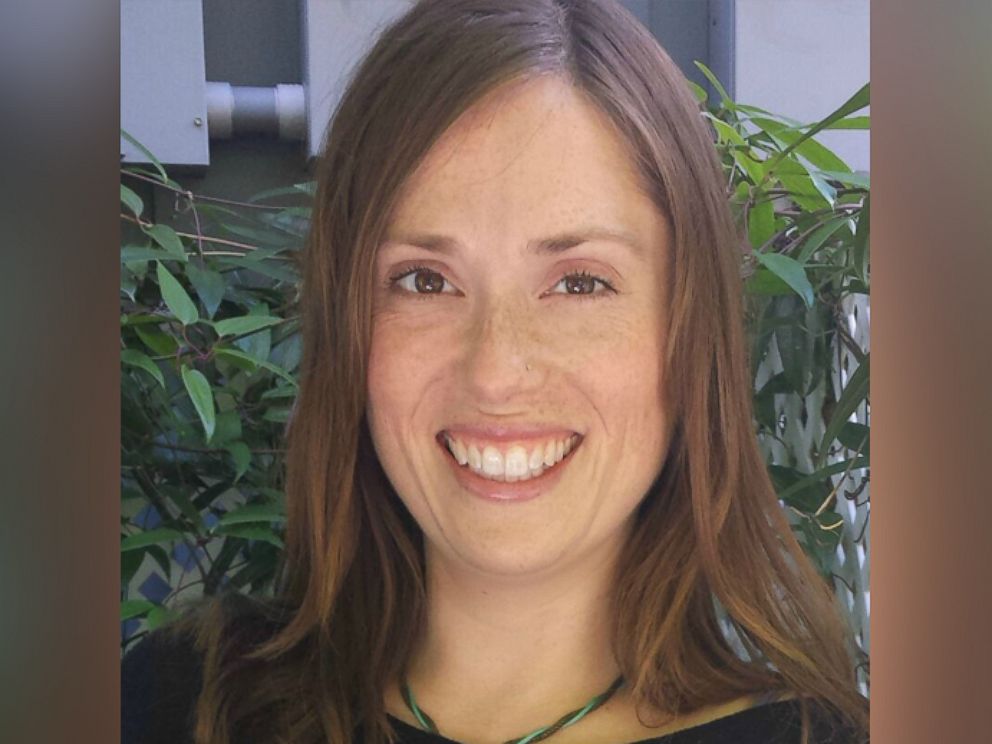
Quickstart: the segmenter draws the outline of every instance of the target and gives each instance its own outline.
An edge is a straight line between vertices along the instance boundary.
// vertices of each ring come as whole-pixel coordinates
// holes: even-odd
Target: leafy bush
[[[869,463],[868,384],[870,353],[849,333],[849,320],[869,294],[869,176],[857,173],[814,137],[827,129],[868,129],[868,116],[851,116],[869,105],[869,84],[823,120],[808,126],[757,107],[734,103],[706,66],[698,65],[721,98],[703,114],[712,124],[728,182],[731,205],[747,239],[744,254],[745,287],[749,301],[748,324],[756,392],[754,402],[757,433],[769,456],[769,470],[780,498],[790,512],[797,535],[823,576],[845,580],[833,571],[844,524],[832,507],[839,494],[854,500],[864,494]],[[852,474],[866,472],[858,486],[840,492]],[[783,411],[797,411],[801,421],[784,421]],[[707,95],[697,87],[697,97],[704,102]],[[856,413],[862,422],[848,420]]]
[[[301,352],[298,324],[293,310],[299,279],[295,257],[307,229],[312,186],[301,184],[265,194],[243,204],[193,195],[174,182],[148,152],[155,168],[127,167],[122,172],[122,217],[130,231],[121,248],[122,470],[122,620],[145,618],[148,628],[163,622],[178,599],[229,587],[256,592],[270,589],[282,547],[280,527],[285,518],[283,483],[283,432],[297,389],[295,376]],[[187,234],[148,220],[141,200],[128,183],[149,182],[159,191],[173,193],[182,209],[194,216],[199,233]],[[144,562],[157,567],[170,588],[158,602],[133,597],[130,587]],[[126,638],[138,628],[134,622],[125,624]]]
[[[167,619],[179,601],[227,587],[250,592],[270,592],[282,547],[281,530],[285,518],[283,432],[297,389],[300,337],[294,307],[299,279],[296,258],[307,228],[313,184],[295,184],[239,202],[192,194],[170,178],[159,162],[144,149],[153,166],[122,168],[121,325],[122,397],[122,619],[125,644]],[[812,137],[826,128],[868,128],[867,117],[850,116],[868,104],[867,86],[825,121],[806,126],[760,109],[732,102],[709,71],[703,68],[721,99],[704,108],[723,160],[731,203],[749,243],[742,250],[756,384],[756,429],[761,440],[780,449],[769,453],[771,473],[802,542],[823,573],[830,576],[843,523],[830,507],[838,492],[833,479],[868,466],[867,427],[847,420],[867,403],[868,354],[845,332],[849,300],[868,293],[868,182]],[[173,197],[196,226],[189,234],[152,220],[134,188],[136,182],[150,184],[157,194]],[[784,439],[780,410],[792,398],[809,417],[822,416],[826,424],[810,451]],[[861,364],[838,390],[838,342]],[[778,356],[782,370],[768,376],[768,359]],[[824,401],[818,411],[806,410],[813,399]]]

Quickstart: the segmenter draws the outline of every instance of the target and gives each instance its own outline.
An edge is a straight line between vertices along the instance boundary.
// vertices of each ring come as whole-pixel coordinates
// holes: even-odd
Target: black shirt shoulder
[[[800,744],[802,740],[802,703],[798,698],[761,705],[697,726],[665,736],[642,741],[635,744]],[[806,701],[810,723],[809,744],[862,744],[867,740],[827,711],[825,707],[814,701]]]
[[[169,629],[154,631],[126,654],[122,662],[121,687],[122,713],[121,744],[192,744],[196,704],[202,685],[202,659],[190,635]],[[762,705],[697,726],[659,737],[639,741],[632,744],[800,744],[802,728],[801,702],[796,698]],[[809,744],[863,744],[868,738],[839,722],[815,701],[808,701],[811,726]],[[390,716],[390,721],[398,735],[398,744],[457,744],[448,739],[422,731]]]
[[[630,744],[800,744],[802,740],[802,716],[800,700],[793,699],[762,705],[697,726],[655,738],[639,740]],[[811,726],[808,744],[862,744],[868,737],[858,735],[826,712],[825,708],[811,701],[808,705]],[[402,721],[390,718],[399,738],[399,744],[459,744],[452,740],[422,731]],[[600,744],[624,744],[618,741]]]

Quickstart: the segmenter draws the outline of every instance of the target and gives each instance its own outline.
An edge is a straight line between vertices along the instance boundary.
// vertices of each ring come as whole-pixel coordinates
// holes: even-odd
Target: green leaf
[[[870,187],[870,175],[866,173],[821,170],[819,175],[830,180],[835,180],[845,185],[868,190]]]
[[[159,160],[141,143],[128,132],[122,128],[120,132],[121,137],[130,143],[144,155],[152,164],[160,175],[163,182],[168,182],[168,178],[165,169]]]
[[[754,256],[762,265],[780,278],[792,288],[803,300],[807,306],[812,306],[814,299],[814,292],[803,266],[790,257],[780,254],[755,252]]]
[[[286,519],[285,509],[281,505],[275,504],[253,504],[240,507],[224,514],[219,520],[218,525],[223,526],[247,523],[266,523],[282,521]]]
[[[162,298],[174,316],[185,326],[199,321],[199,315],[195,305],[186,291],[162,263],[157,262],[157,274]]]
[[[295,398],[299,391],[293,387],[279,386],[268,390],[261,395],[262,400],[290,398]]]
[[[833,207],[831,199],[835,198],[835,191],[820,178],[820,184],[815,184],[812,177],[813,172],[798,160],[786,159],[780,163],[775,174],[782,184],[789,192],[790,198],[807,212],[814,212]]]
[[[229,444],[226,448],[233,460],[235,468],[235,481],[239,480],[249,469],[251,462],[251,453],[249,447],[243,442],[239,441]]]
[[[722,144],[728,143],[742,147],[747,147],[747,144],[742,135],[732,126],[723,121],[717,117],[707,112],[703,115],[709,119],[718,134],[719,142]]]
[[[238,336],[254,332],[283,322],[283,318],[272,316],[253,316],[249,315],[216,321],[212,324],[219,336]]]
[[[818,463],[822,464],[825,460],[831,444],[838,436],[841,430],[858,407],[867,398],[869,391],[869,374],[870,352],[850,377],[832,413],[818,451]]]
[[[134,577],[144,559],[144,554],[138,551],[130,551],[125,553],[121,554],[121,583],[123,587],[126,587]]]
[[[751,245],[756,249],[763,247],[775,234],[775,221],[774,206],[771,200],[766,199],[753,206],[748,213],[748,234]]]
[[[133,246],[130,245],[121,247],[120,256],[121,263],[127,264],[140,261],[146,262],[150,260],[175,260],[174,256],[160,249],[149,246]]]
[[[196,291],[199,298],[204,305],[208,318],[212,318],[223,299],[226,289],[226,284],[222,275],[215,271],[197,266],[191,262],[186,268],[186,274],[190,282]]]
[[[183,364],[181,374],[184,385],[200,418],[206,437],[206,441],[210,442],[215,426],[215,412],[213,396],[209,383],[202,373]]]
[[[262,328],[264,329],[236,338],[234,342],[237,347],[259,361],[267,361],[271,352],[272,328]],[[270,309],[267,303],[261,302],[252,307],[248,313],[249,317],[267,317],[270,313]]]
[[[242,256],[237,257],[225,256],[218,258],[218,262],[223,265],[227,265],[248,270],[266,277],[289,283],[295,283],[299,280],[297,275],[288,265],[284,266],[275,261],[269,260],[260,260]]]
[[[240,415],[237,410],[229,410],[217,414],[216,424],[213,442],[216,446],[221,446],[233,441],[241,439],[242,435],[242,428]]]
[[[252,540],[267,542],[281,549],[284,548],[283,540],[270,528],[262,526],[258,524],[234,524],[220,527],[216,530],[216,534]]]
[[[700,70],[720,96],[722,101],[727,108],[734,108],[734,103],[730,96],[711,70],[706,65],[699,61],[694,61],[695,66]]]
[[[818,249],[844,225],[847,219],[847,215],[839,215],[831,218],[823,225],[815,230],[803,243],[799,253],[797,254],[796,259],[799,263],[804,264],[813,256]]]
[[[167,225],[155,224],[143,229],[147,234],[172,257],[183,262],[188,261],[188,257],[185,249],[179,237],[173,229]]]
[[[858,116],[854,117],[848,117],[832,123],[823,129],[831,130],[865,130],[870,129],[870,116]]]
[[[157,605],[147,600],[123,600],[120,605],[120,621],[125,621],[136,617],[140,617],[145,615],[156,607]]]
[[[278,423],[285,423],[289,421],[292,409],[289,407],[275,407],[267,409],[262,418],[263,420]]]
[[[764,180],[765,172],[765,168],[764,164],[758,161],[745,152],[735,148],[732,152],[732,158],[741,171],[746,174],[753,184],[759,184]]]
[[[775,156],[769,166],[769,170],[774,170],[778,162],[788,156],[795,149],[832,124],[869,105],[870,101],[870,84],[866,83],[862,88],[836,110],[821,121],[813,125],[799,138],[789,145],[786,149]]]
[[[815,512],[826,498],[832,488],[826,476],[818,476],[810,477],[806,474],[792,468],[774,465],[768,467],[776,492],[788,505],[807,513]]]
[[[808,173],[813,184],[826,201],[831,208],[834,207],[837,195],[835,189],[818,173],[814,169]]]
[[[796,152],[817,168],[848,173],[850,169],[845,162],[820,142],[812,139],[807,139],[801,131],[771,119],[756,117],[751,121],[766,132],[781,146],[787,150]]]
[[[141,325],[133,326],[135,332],[144,344],[155,354],[161,356],[170,356],[176,353],[178,347],[178,343],[175,338],[156,329],[152,329]]]
[[[149,630],[153,630],[173,620],[176,616],[176,612],[163,606],[156,606],[153,610],[149,612],[146,619],[147,625]]]
[[[686,80],[689,86],[697,100],[700,104],[704,104],[707,100],[708,94],[705,89],[693,82]]]
[[[846,448],[853,451],[860,451],[859,455],[870,456],[870,427],[864,424],[857,422],[846,421],[838,433],[837,440]]]
[[[121,353],[121,360],[125,364],[139,368],[147,372],[156,380],[163,389],[165,388],[165,382],[161,371],[154,361],[142,352],[132,349],[124,349]]]
[[[302,350],[302,341],[300,333],[296,331],[291,332],[274,345],[271,351],[270,360],[275,364],[287,371],[291,372],[299,368]]]
[[[157,528],[126,536],[121,540],[120,549],[121,552],[140,549],[153,545],[174,541],[183,537],[182,533],[176,529],[168,528]]]
[[[277,375],[297,389],[298,384],[294,378],[285,370],[272,363],[261,361],[240,350],[219,346],[214,348],[214,352],[216,356],[229,358],[249,365],[253,368],[260,367],[269,371]]]
[[[745,284],[747,292],[754,295],[771,296],[777,296],[793,293],[793,289],[778,276],[768,269],[759,266]]]
[[[809,475],[797,481],[782,491],[778,493],[779,499],[790,500],[803,490],[822,483],[827,477],[851,470],[858,470],[868,466],[868,458],[862,457],[837,462],[821,468]]]
[[[140,217],[143,211],[143,201],[133,190],[122,184],[120,186],[120,194],[121,202],[127,206],[136,217]]]

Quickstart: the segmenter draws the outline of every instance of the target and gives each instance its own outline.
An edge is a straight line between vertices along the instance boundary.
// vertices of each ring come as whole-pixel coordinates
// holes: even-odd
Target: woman
[[[278,602],[229,599],[180,625],[197,629],[195,650],[177,634],[133,657],[132,668],[167,656],[175,676],[203,667],[193,729],[187,729],[181,700],[167,705],[173,741],[194,731],[196,742],[385,742],[395,733],[402,742],[712,742],[827,741],[861,740],[867,706],[856,690],[844,630],[832,598],[793,538],[772,490],[752,430],[737,240],[710,135],[681,74],[653,39],[613,0],[425,0],[388,28],[358,69],[337,111],[322,153],[302,303],[305,349],[300,395],[290,431],[286,576]]]

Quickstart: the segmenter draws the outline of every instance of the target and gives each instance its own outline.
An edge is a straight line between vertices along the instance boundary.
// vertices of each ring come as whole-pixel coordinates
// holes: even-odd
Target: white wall
[[[735,62],[736,98],[739,102],[754,105],[806,122],[817,120],[832,112],[870,79],[869,50],[869,0],[736,0]],[[869,135],[867,131],[829,131],[817,137],[856,170],[869,170]]]
[[[308,122],[308,155],[315,156],[319,150],[328,124],[355,67],[369,50],[383,28],[410,7],[412,0],[303,0],[304,82],[307,88]]]

